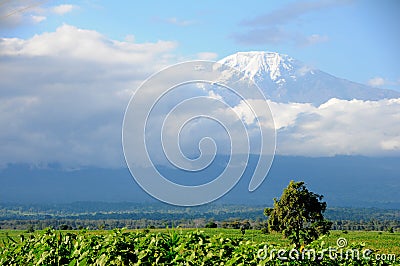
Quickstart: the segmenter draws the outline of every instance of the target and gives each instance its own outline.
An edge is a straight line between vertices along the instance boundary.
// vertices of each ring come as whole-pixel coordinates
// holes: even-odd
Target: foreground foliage
[[[241,238],[226,237],[222,234],[210,236],[201,231],[181,232],[174,230],[163,232],[150,232],[146,231],[126,232],[122,230],[113,230],[106,234],[94,234],[84,231],[76,233],[55,231],[47,228],[44,232],[23,236],[18,240],[10,237],[0,245],[0,265],[140,265],[240,265],[398,265],[400,261],[378,260],[370,253],[368,258],[341,255],[339,250],[335,251],[336,256],[329,256],[323,240],[316,241],[307,246],[303,247],[298,251],[300,256],[295,258],[296,253],[291,251],[293,247],[283,247],[246,241]],[[311,256],[304,252],[312,249],[325,252],[320,258]],[[362,255],[363,245],[354,245],[348,247],[354,250],[358,250]],[[300,257],[303,252],[306,256]]]

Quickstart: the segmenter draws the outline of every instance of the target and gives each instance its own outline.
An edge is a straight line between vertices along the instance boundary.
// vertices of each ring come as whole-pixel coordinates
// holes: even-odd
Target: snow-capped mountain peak
[[[347,80],[335,77],[320,70],[311,67],[287,55],[281,54],[275,52],[259,51],[252,51],[248,52],[239,52],[226,57],[220,60],[219,63],[232,67],[244,73],[246,80],[249,79],[255,82],[262,90],[267,97],[276,102],[293,102],[312,103],[318,106],[332,98],[350,100],[354,99],[365,100],[376,100],[386,98],[400,98],[400,92],[389,90],[374,88]],[[223,78],[229,79],[229,74]]]
[[[262,52],[252,51],[250,52],[239,52],[229,56],[228,56],[218,62],[237,69],[245,73],[246,77],[251,79],[255,81],[261,81],[267,76],[273,81],[277,82],[283,78],[290,76],[295,77],[295,66],[299,65],[299,62],[292,58],[287,55],[281,54],[274,52]]]

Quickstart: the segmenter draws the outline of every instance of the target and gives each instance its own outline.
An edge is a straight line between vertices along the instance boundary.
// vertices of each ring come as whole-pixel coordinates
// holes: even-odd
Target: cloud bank
[[[400,137],[398,133],[400,130],[400,99],[386,99],[377,101],[347,100],[332,99],[318,107],[314,107],[307,104],[284,104],[270,103],[274,117],[277,121],[278,139],[277,149],[278,154],[293,155],[322,156],[347,155],[385,156],[392,155],[400,155]]]
[[[121,139],[122,122],[125,109],[133,92],[149,75],[178,60],[174,53],[177,43],[170,41],[160,41],[152,43],[140,43],[112,40],[95,31],[81,29],[68,25],[63,25],[54,32],[43,33],[28,39],[4,38],[0,40],[0,133],[0,167],[12,163],[29,163],[38,165],[58,162],[67,167],[76,167],[90,165],[105,167],[119,167],[125,165],[122,152]],[[269,102],[274,118],[277,134],[277,153],[285,155],[330,156],[342,154],[376,156],[400,156],[400,99],[393,99],[376,101],[344,100],[332,99],[317,107],[310,104]],[[198,148],[197,143],[193,143],[192,137],[200,138],[205,133],[213,131],[214,123],[196,123],[184,133],[182,143]],[[242,102],[233,108],[251,128],[253,120]],[[222,97],[213,91],[202,92],[216,98]],[[215,54],[205,53],[199,57],[212,58]],[[234,126],[236,117],[232,116],[230,121]],[[205,106],[194,107],[201,109]]]
[[[121,42],[109,39],[95,31],[85,30],[68,25],[63,25],[53,32],[36,35],[29,39],[4,38],[0,40],[0,91],[0,164],[23,162],[35,164],[58,162],[72,167],[78,165],[123,166],[123,156],[121,152],[121,128],[125,108],[135,88],[151,74],[174,61],[172,52],[178,44],[168,41],[159,41],[155,43],[141,43]]]
[[[55,6],[50,10],[56,14],[63,15],[72,11],[72,10],[76,8],[76,6],[68,4],[64,4],[56,6]]]

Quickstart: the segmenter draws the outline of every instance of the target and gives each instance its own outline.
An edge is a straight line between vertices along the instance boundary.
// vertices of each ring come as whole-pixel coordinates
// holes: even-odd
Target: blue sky
[[[21,1],[1,1],[0,37],[30,38],[36,34],[54,31],[64,23],[82,29],[93,30],[113,40],[129,40],[138,43],[156,42],[160,40],[176,42],[175,54],[180,59],[193,59],[200,52],[216,53],[216,60],[239,51],[266,50],[287,54],[336,76],[354,81],[379,87],[400,90],[399,54],[398,49],[400,45],[399,16],[400,4],[396,1],[260,1],[198,1],[194,3],[179,1]]]

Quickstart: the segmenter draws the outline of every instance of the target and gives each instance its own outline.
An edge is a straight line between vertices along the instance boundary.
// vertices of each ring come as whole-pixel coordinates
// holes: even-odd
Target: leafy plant
[[[399,257],[396,261],[384,260],[376,260],[372,253],[369,259],[352,257],[340,257],[339,249],[335,259],[330,258],[327,254],[321,258],[301,257],[294,259],[290,256],[292,247],[258,243],[238,237],[229,237],[225,234],[208,235],[202,231],[194,231],[184,232],[176,230],[169,230],[161,232],[147,232],[139,231],[131,232],[121,229],[117,229],[100,234],[85,230],[75,233],[55,231],[49,228],[41,232],[37,231],[33,234],[15,239],[9,236],[0,246],[0,265],[135,265],[392,265],[400,265]],[[327,249],[324,237],[305,246],[301,246],[300,252],[310,249],[320,252]],[[363,244],[357,244],[351,243],[348,248],[361,251],[365,248]],[[278,250],[283,250],[279,255]]]

